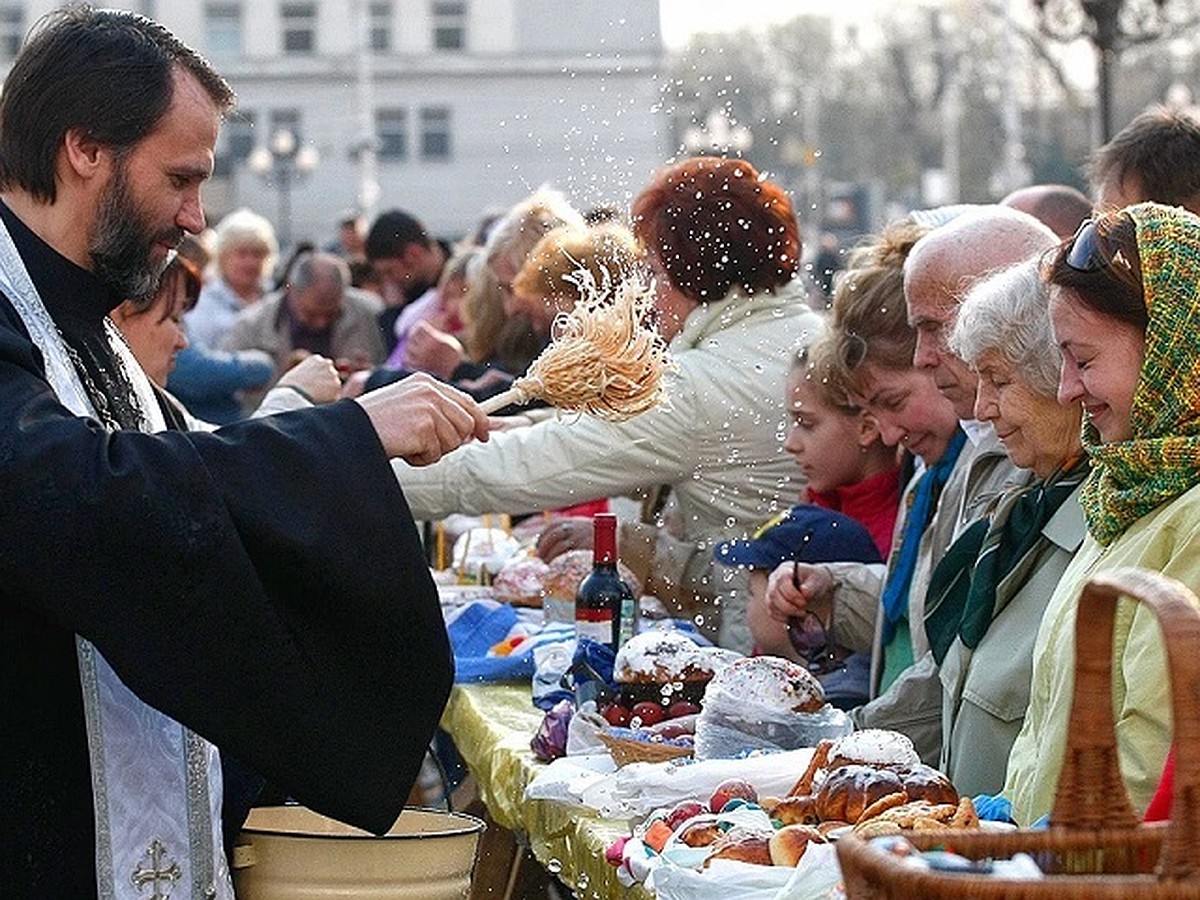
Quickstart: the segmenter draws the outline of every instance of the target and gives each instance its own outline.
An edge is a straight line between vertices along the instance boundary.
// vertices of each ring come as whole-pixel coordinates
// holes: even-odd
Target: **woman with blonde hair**
[[[656,277],[655,310],[677,367],[667,375],[670,401],[625,422],[611,423],[587,416],[570,421],[553,417],[529,427],[495,434],[489,442],[468,447],[423,470],[397,466],[397,475],[414,513],[427,518],[460,512],[528,513],[670,484],[672,495],[663,523],[622,523],[621,555],[672,608],[696,617],[710,634],[717,634],[722,612],[715,599],[721,585],[711,553],[714,542],[740,536],[760,523],[765,510],[792,503],[796,467],[780,453],[773,424],[784,419],[783,392],[791,351],[812,339],[820,324],[796,278],[800,262],[799,226],[788,194],[744,160],[703,157],[680,161],[657,173],[632,203],[634,230]],[[544,531],[539,548],[545,559],[592,543],[592,521],[565,518]]]
[[[215,270],[202,287],[200,298],[185,319],[189,340],[196,346],[213,349],[219,348],[224,336],[241,310],[261,299],[268,287],[268,280],[279,251],[273,226],[267,219],[247,208],[241,208],[226,215],[213,230]]]
[[[624,225],[609,222],[586,228],[564,225],[544,235],[534,247],[512,283],[512,292],[505,306],[510,315],[525,314],[541,335],[548,338],[554,317],[558,312],[571,310],[581,297],[591,293],[609,293],[627,277],[640,274],[644,267],[643,255],[632,232]]]
[[[222,341],[240,312],[262,298],[267,288],[267,280],[278,253],[278,246],[273,228],[268,220],[243,207],[226,215],[212,232],[214,270],[202,284],[198,301],[183,317],[188,344],[177,354],[177,364],[170,377],[170,389],[201,419],[225,425],[244,417],[243,392],[263,390],[275,373],[268,356],[258,351],[228,352],[220,349]]]

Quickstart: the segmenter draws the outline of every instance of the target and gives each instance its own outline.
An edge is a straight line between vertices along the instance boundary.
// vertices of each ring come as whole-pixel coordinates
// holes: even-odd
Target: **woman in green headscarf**
[[[1024,825],[1050,812],[1063,760],[1068,714],[1074,687],[1075,610],[1083,583],[1097,572],[1125,565],[1159,570],[1200,591],[1200,342],[1200,218],[1184,210],[1146,202],[1084,223],[1074,239],[1061,249],[1048,269],[1053,328],[1064,357],[1059,389],[1059,402],[1082,404],[1085,416],[1081,439],[1093,466],[1080,497],[1090,533],[1050,599],[1035,645],[1032,691],[1025,724],[1010,753],[1004,794],[1013,802],[1013,819]],[[1154,792],[1171,740],[1170,685],[1160,633],[1151,613],[1124,599],[1117,610],[1113,654],[1113,697],[1120,768],[1133,805],[1143,811]]]

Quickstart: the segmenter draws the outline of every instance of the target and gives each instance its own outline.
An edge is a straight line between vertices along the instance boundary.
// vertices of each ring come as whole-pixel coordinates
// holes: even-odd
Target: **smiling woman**
[[[1062,358],[1052,333],[1047,288],[1040,276],[1037,257],[988,277],[971,290],[961,306],[948,341],[951,350],[979,373],[979,381],[974,413],[978,420],[991,423],[1014,464],[1033,471],[1044,480],[1068,459],[1080,455],[1080,409],[1077,402],[1059,404],[1056,397]]]
[[[1064,403],[1083,403],[1090,424],[1104,443],[1130,439],[1130,419],[1134,392],[1141,369],[1148,317],[1142,285],[1136,235],[1133,220],[1125,216],[1084,223],[1070,247],[1070,252],[1060,256],[1050,277],[1057,289],[1052,309],[1056,333],[1063,351],[1063,368],[1059,396]]]
[[[908,324],[903,293],[903,264],[926,230],[908,221],[891,225],[875,241],[857,250],[835,291],[832,313],[833,366],[829,377],[844,393],[857,399],[878,424],[884,443],[910,450],[930,466],[942,457],[958,426],[952,404],[941,395],[929,371],[912,366],[917,332]]]
[[[1059,397],[1082,405],[1089,416],[1081,436],[1093,467],[1080,495],[1089,535],[1052,595],[1035,645],[1030,708],[1009,760],[1005,793],[1013,802],[1013,817],[1024,825],[1050,811],[1060,773],[1066,739],[1066,703],[1073,677],[1076,609],[1082,583],[1097,572],[1129,565],[1162,571],[1196,591],[1200,585],[1200,355],[1194,336],[1200,324],[1200,218],[1179,208],[1142,204],[1102,216],[1059,251],[1048,271],[1054,332],[1065,358]],[[1120,769],[1134,807],[1144,810],[1158,780],[1171,738],[1169,687],[1159,629],[1152,616],[1121,601],[1113,647],[1113,698]]]

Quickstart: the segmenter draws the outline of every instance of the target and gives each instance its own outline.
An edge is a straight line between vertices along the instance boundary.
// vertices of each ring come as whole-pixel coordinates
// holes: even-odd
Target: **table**
[[[605,849],[618,838],[629,833],[627,823],[605,819],[585,808],[552,801],[524,801],[524,789],[543,766],[534,757],[528,743],[542,721],[543,713],[532,705],[529,685],[455,685],[442,718],[442,727],[450,733],[478,785],[479,794],[494,822],[521,837],[542,867],[589,900],[648,900],[653,896],[640,886],[625,888],[616,877],[616,871],[604,858]]]

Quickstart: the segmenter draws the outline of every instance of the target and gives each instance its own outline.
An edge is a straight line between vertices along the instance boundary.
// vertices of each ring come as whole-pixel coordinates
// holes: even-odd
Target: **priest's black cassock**
[[[115,431],[72,414],[58,402],[47,381],[41,357],[11,302],[0,296],[0,689],[0,887],[2,896],[82,897],[96,895],[92,785],[75,635],[88,639],[137,696],[244,762],[299,801],[325,814],[379,833],[389,828],[404,804],[451,687],[452,664],[436,594],[407,505],[366,414],[352,401],[232,425],[213,433]],[[37,238],[1,203],[0,213],[91,394],[112,424],[122,424],[129,398],[103,333],[103,316],[121,300]]]

